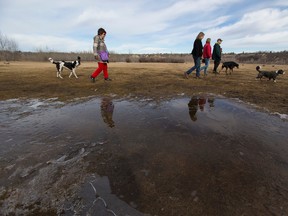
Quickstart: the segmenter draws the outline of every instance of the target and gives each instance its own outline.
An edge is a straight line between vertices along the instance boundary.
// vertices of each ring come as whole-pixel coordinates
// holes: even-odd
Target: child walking
[[[104,39],[105,39],[106,33],[105,29],[101,28],[99,28],[98,31],[98,36],[97,34],[94,38],[93,49],[93,53],[95,57],[96,60],[98,60],[98,68],[94,71],[90,77],[91,81],[95,83],[95,79],[103,70],[104,78],[107,81],[112,81],[109,77],[108,73],[108,69],[109,55]]]

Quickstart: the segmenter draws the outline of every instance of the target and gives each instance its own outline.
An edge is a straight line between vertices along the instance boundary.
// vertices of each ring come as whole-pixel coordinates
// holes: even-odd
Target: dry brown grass
[[[105,82],[101,73],[97,79],[96,83],[91,83],[88,78],[95,69],[98,64],[83,62],[76,72],[80,79],[68,78],[69,73],[67,69],[63,71],[63,80],[56,78],[56,67],[49,62],[45,63],[25,62],[13,62],[7,65],[2,63],[0,65],[0,84],[1,95],[0,100],[4,100],[14,98],[52,98],[57,97],[61,100],[69,100],[75,98],[91,96],[100,96],[114,94],[120,97],[135,96],[141,97],[158,98],[174,97],[180,94],[184,93],[188,96],[195,94],[213,93],[223,95],[227,97],[238,98],[246,102],[249,102],[272,111],[284,113],[288,113],[287,93],[288,75],[279,75],[276,83],[265,81],[254,80],[257,74],[255,68],[256,64],[242,64],[239,69],[235,69],[234,74],[226,76],[224,72],[216,76],[212,74],[200,80],[194,79],[195,71],[188,80],[183,78],[183,73],[193,65],[189,64],[149,63],[109,63],[109,72],[112,82]],[[268,70],[284,69],[287,72],[288,66],[278,66],[267,65],[262,68]]]

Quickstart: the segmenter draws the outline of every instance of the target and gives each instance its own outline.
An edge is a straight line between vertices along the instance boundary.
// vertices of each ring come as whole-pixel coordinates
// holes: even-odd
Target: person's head
[[[106,36],[106,32],[105,29],[101,28],[99,28],[98,31],[98,36],[102,39]]]
[[[197,35],[196,39],[198,39],[202,40],[204,38],[205,34],[202,32],[201,32]]]
[[[219,38],[218,40],[217,38],[217,43],[220,44],[221,44],[223,40]]]
[[[206,43],[210,43],[211,42],[211,38],[207,38],[206,41]]]

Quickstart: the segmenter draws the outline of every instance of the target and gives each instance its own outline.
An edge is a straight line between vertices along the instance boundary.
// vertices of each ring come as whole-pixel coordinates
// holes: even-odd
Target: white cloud
[[[248,48],[257,51],[264,46],[266,50],[279,49],[281,43],[287,44],[288,19],[287,0],[270,1],[266,0],[257,0],[253,1],[243,0],[192,0],[138,0],[134,1],[130,0],[125,1],[111,0],[104,2],[99,0],[65,1],[57,1],[53,0],[40,2],[36,0],[9,0],[0,2],[0,32],[17,39],[20,48],[27,50],[32,50],[38,47],[48,47],[53,50],[64,51],[73,51],[90,50],[92,46],[92,39],[98,28],[103,26],[107,31],[107,44],[110,49],[117,52],[174,52],[190,52],[194,40],[199,31],[204,31],[206,35],[214,40],[220,37],[224,39],[223,46],[224,50],[235,51],[241,51]]]
[[[207,32],[214,38],[220,37],[224,40],[222,46],[226,48],[227,50],[232,51],[234,50],[243,51],[248,48],[255,51],[262,50],[283,50],[283,49],[287,43],[288,21],[288,10],[286,9],[283,10],[271,8],[268,8],[260,10],[245,14],[243,16],[239,21],[227,26],[212,29]]]
[[[90,42],[91,41],[81,41],[71,38],[64,37],[49,36],[37,35],[16,34],[11,36],[19,43],[20,47],[21,48],[25,51],[35,51],[39,49],[46,49],[54,51],[62,52],[62,51],[66,52],[73,51],[92,51],[92,46]],[[28,47],[26,46],[29,45]]]

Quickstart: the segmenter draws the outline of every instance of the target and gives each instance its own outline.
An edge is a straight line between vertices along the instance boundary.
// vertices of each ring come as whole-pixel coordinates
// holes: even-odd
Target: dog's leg
[[[72,69],[71,74],[70,72],[69,79],[72,75],[73,73],[74,75],[78,80],[78,76],[76,74],[75,69]]]
[[[57,78],[59,78],[63,79],[63,77],[61,75],[61,70],[57,71]]]
[[[60,76],[60,64],[58,63],[56,63],[56,68],[57,72],[56,77],[59,78]]]
[[[59,73],[59,78],[63,79],[63,77],[61,75],[61,70]]]
[[[62,80],[63,78],[63,76],[62,78],[61,73],[63,69],[64,68],[60,66],[59,72],[59,76]]]

